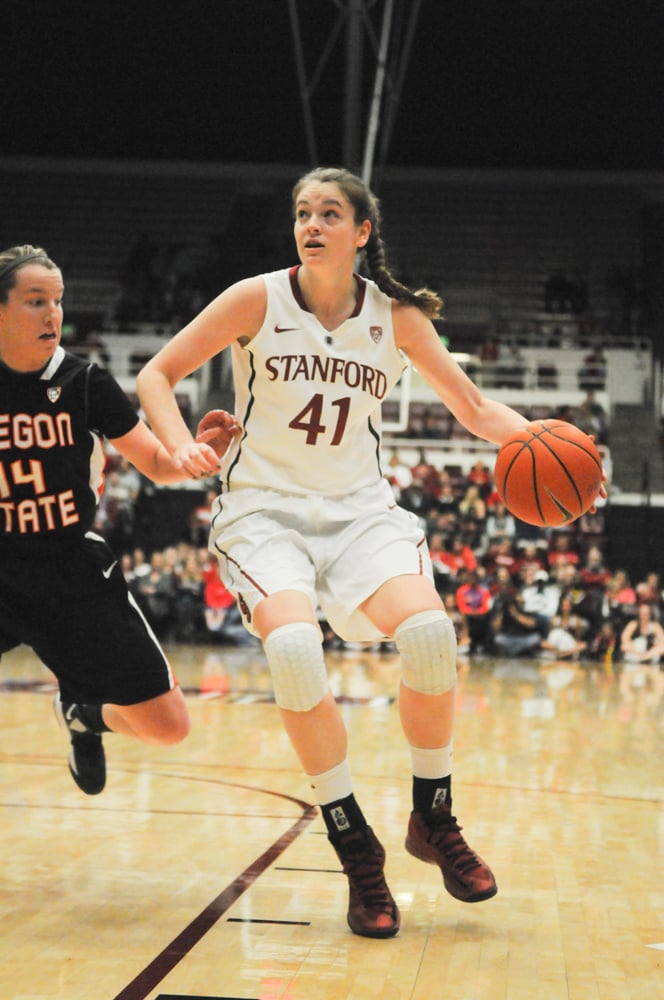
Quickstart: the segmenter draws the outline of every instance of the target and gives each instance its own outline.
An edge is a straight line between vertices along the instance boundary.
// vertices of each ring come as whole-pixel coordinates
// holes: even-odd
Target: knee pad
[[[403,684],[412,690],[427,695],[441,694],[452,689],[456,682],[456,665],[457,643],[453,624],[445,612],[437,610],[429,610],[410,616],[395,631],[394,638],[401,657]]]
[[[294,622],[275,628],[263,643],[271,674],[276,703],[281,708],[299,712],[309,711],[322,701],[329,689],[319,628],[307,622]]]

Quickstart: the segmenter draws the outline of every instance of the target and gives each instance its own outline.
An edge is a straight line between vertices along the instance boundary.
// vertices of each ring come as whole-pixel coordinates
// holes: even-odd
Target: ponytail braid
[[[369,239],[364,249],[365,258],[369,274],[381,291],[397,301],[414,305],[424,313],[429,319],[434,319],[440,316],[443,306],[443,302],[440,296],[433,290],[426,288],[421,288],[415,291],[396,279],[388,268],[386,260],[385,246],[379,231],[379,226],[375,225],[372,229]]]

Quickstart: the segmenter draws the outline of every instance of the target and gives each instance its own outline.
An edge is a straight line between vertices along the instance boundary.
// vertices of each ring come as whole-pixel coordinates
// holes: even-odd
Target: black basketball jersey
[[[0,363],[0,548],[26,547],[82,537],[92,527],[103,484],[104,455],[101,438],[118,438],[129,432],[137,423],[138,417],[130,401],[113,377],[108,372],[58,348],[46,368],[36,373],[17,373]]]

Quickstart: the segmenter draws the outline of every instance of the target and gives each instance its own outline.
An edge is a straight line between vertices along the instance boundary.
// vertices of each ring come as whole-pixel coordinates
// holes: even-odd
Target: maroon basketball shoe
[[[370,827],[360,830],[351,830],[341,835],[337,842],[333,844],[349,882],[349,907],[347,917],[349,927],[357,935],[375,938],[388,938],[397,934],[400,926],[400,916],[399,911],[386,883],[383,872],[386,853]]]
[[[411,813],[405,845],[408,852],[420,860],[438,865],[441,870],[447,891],[456,898],[465,902],[476,902],[490,898],[497,893],[497,887],[493,874],[486,864],[467,844],[461,833],[461,829],[448,804],[433,809],[430,819],[426,820],[421,814],[415,811]]]

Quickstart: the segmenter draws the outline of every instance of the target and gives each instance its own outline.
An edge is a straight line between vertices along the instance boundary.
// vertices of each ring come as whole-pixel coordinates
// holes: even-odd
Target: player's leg
[[[497,891],[494,877],[486,863],[466,844],[452,810],[451,775],[456,686],[456,642],[453,628],[433,584],[427,576],[408,576],[389,579],[361,606],[361,610],[386,634],[394,638],[401,657],[402,673],[399,707],[402,727],[410,747],[413,778],[413,806],[405,845],[412,855],[440,866],[446,888],[457,898],[471,903],[492,897]]]
[[[291,590],[272,594],[255,605],[254,625],[261,636],[271,672],[275,696],[287,734],[314,791],[330,840],[349,880],[348,925],[359,935],[379,938],[392,937],[399,929],[399,912],[383,876],[385,853],[366,820],[355,798],[347,755],[347,736],[346,729],[328,683],[320,631],[312,604],[306,594]]]
[[[181,742],[190,732],[190,722],[185,699],[179,686],[150,699],[133,705],[117,705],[108,703],[102,706],[101,716],[104,723],[110,731],[123,734],[152,745],[171,745]]]
[[[123,575],[112,552],[101,538],[88,537],[72,557],[76,563],[64,588],[70,599],[62,602],[58,622],[41,629],[34,639],[33,649],[58,678],[61,690],[54,704],[57,719],[68,731],[70,742],[69,767],[76,784],[87,794],[96,794],[104,788],[106,772],[102,735],[107,732],[119,732],[150,743],[169,744],[181,741],[188,733],[188,715],[185,702],[163,650],[128,589]]]

